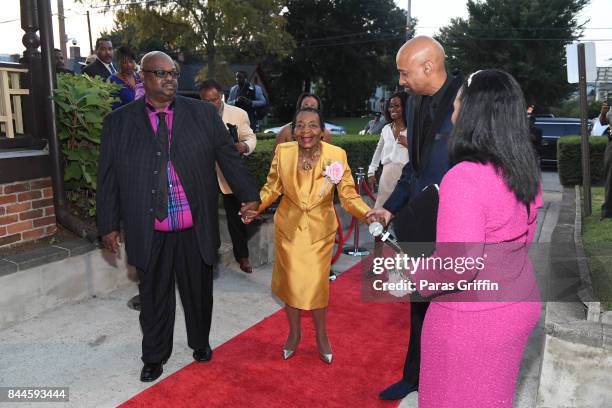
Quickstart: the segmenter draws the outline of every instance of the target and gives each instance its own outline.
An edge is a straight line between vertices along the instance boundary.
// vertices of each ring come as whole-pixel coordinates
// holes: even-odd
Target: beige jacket
[[[245,142],[248,146],[250,150],[244,155],[248,155],[254,151],[257,142],[255,133],[251,130],[248,114],[243,110],[237,107],[224,103],[222,119],[224,124],[232,124],[237,126],[238,138],[241,142]],[[224,177],[217,163],[216,168],[218,181],[220,189],[223,194],[232,194],[232,191]]]

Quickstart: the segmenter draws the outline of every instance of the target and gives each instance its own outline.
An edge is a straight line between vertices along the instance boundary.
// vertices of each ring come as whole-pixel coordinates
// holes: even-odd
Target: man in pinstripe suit
[[[98,229],[105,247],[113,253],[118,253],[120,240],[119,225],[123,221],[128,262],[139,270],[141,304],[140,321],[143,334],[141,381],[154,381],[162,374],[163,366],[172,352],[175,308],[175,275],[185,314],[188,342],[196,361],[209,361],[212,356],[209,340],[212,309],[212,268],[219,246],[217,186],[215,162],[219,164],[235,195],[250,208],[257,209],[259,196],[255,181],[242,162],[222,121],[214,107],[201,101],[176,96],[178,71],[171,58],[161,52],[151,52],[142,59],[143,80],[146,96],[110,113],[104,120],[98,172],[97,193]]]

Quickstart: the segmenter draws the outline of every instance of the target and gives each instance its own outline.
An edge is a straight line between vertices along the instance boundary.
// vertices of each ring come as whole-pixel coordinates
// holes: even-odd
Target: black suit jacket
[[[141,269],[146,268],[150,255],[154,230],[156,190],[158,183],[158,152],[153,131],[146,111],[144,97],[122,107],[107,115],[104,120],[99,161],[97,188],[97,223],[100,236],[119,229],[120,219],[123,223],[126,249],[129,263]],[[175,96],[170,158],[181,181],[191,209],[199,248],[205,263],[210,265],[215,262],[220,244],[218,224],[218,187],[214,162],[218,162],[235,195],[243,202],[259,200],[257,184],[245,166],[215,107],[209,103],[193,99]]]
[[[81,72],[86,74],[92,77],[96,76],[100,77],[105,81],[111,74],[104,64],[98,59],[96,60],[82,69]]]
[[[417,95],[409,97],[406,106],[407,124],[413,131],[408,133],[408,145],[411,152],[411,159],[404,167],[400,178],[393,192],[383,206],[387,210],[396,215],[394,223],[396,235],[401,241],[410,242],[424,242],[435,241],[437,210],[437,193],[430,192],[423,194],[424,189],[433,184],[440,184],[443,177],[452,165],[450,161],[448,147],[448,140],[453,127],[451,120],[453,110],[453,102],[462,82],[461,76],[449,77],[449,82],[443,94],[429,130],[426,135],[421,128],[416,113],[417,106],[421,106],[422,96]],[[414,151],[414,138],[417,138],[419,151]]]

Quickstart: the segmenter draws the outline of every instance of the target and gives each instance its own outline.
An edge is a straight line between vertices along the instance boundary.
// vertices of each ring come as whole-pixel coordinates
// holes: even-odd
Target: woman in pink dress
[[[541,307],[539,293],[528,255],[536,224],[537,208],[541,206],[540,177],[535,153],[530,142],[524,97],[519,85],[511,75],[499,70],[482,70],[470,76],[456,98],[452,120],[455,125],[449,147],[452,162],[456,163],[445,176],[440,184],[436,250],[434,256],[461,258],[479,258],[481,262],[449,269],[419,269],[413,277],[418,287],[424,284],[419,292],[425,296],[434,296],[425,318],[421,340],[422,348],[419,393],[419,407],[450,408],[482,408],[512,407],[516,381],[523,352],[529,336],[539,319]],[[444,290],[462,289],[452,294]],[[497,283],[499,288],[491,287],[489,283]]]

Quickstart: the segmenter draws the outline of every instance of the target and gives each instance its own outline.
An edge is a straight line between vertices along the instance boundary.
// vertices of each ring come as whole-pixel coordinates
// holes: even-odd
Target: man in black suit
[[[112,63],[113,55],[113,46],[111,40],[104,38],[98,38],[96,41],[96,47],[95,51],[96,55],[96,60],[82,69],[82,73],[89,75],[91,78],[96,76],[106,80],[111,75],[117,73],[117,71]]]
[[[437,207],[437,190],[429,185],[439,184],[451,165],[447,146],[452,127],[451,118],[453,110],[453,103],[462,81],[460,77],[448,75],[445,69],[445,54],[441,45],[431,37],[419,36],[407,41],[397,53],[396,64],[400,77],[399,84],[412,94],[406,105],[406,113],[408,129],[410,160],[403,169],[402,174],[393,192],[382,208],[371,211],[368,216],[375,220],[381,220],[387,225],[395,215],[395,231],[399,240],[403,242],[424,243],[435,242]],[[420,363],[420,338],[423,321],[429,303],[415,293],[411,299],[410,341],[404,367],[403,378],[380,393],[380,398],[392,400],[401,399],[418,388]]]
[[[221,119],[213,105],[198,100],[176,96],[178,72],[171,58],[164,53],[155,51],[147,54],[142,61],[143,82],[146,96],[108,114],[104,120],[98,171],[97,194],[97,225],[105,247],[117,255],[120,242],[119,225],[123,222],[128,262],[138,269],[141,304],[140,321],[143,334],[141,381],[154,381],[162,374],[163,366],[172,352],[175,309],[175,275],[185,314],[189,347],[194,350],[193,357],[198,362],[210,361],[212,355],[209,340],[212,309],[212,268],[219,247],[217,178],[214,164],[218,162],[235,195],[250,209],[257,209],[259,196],[255,181],[244,165]]]

